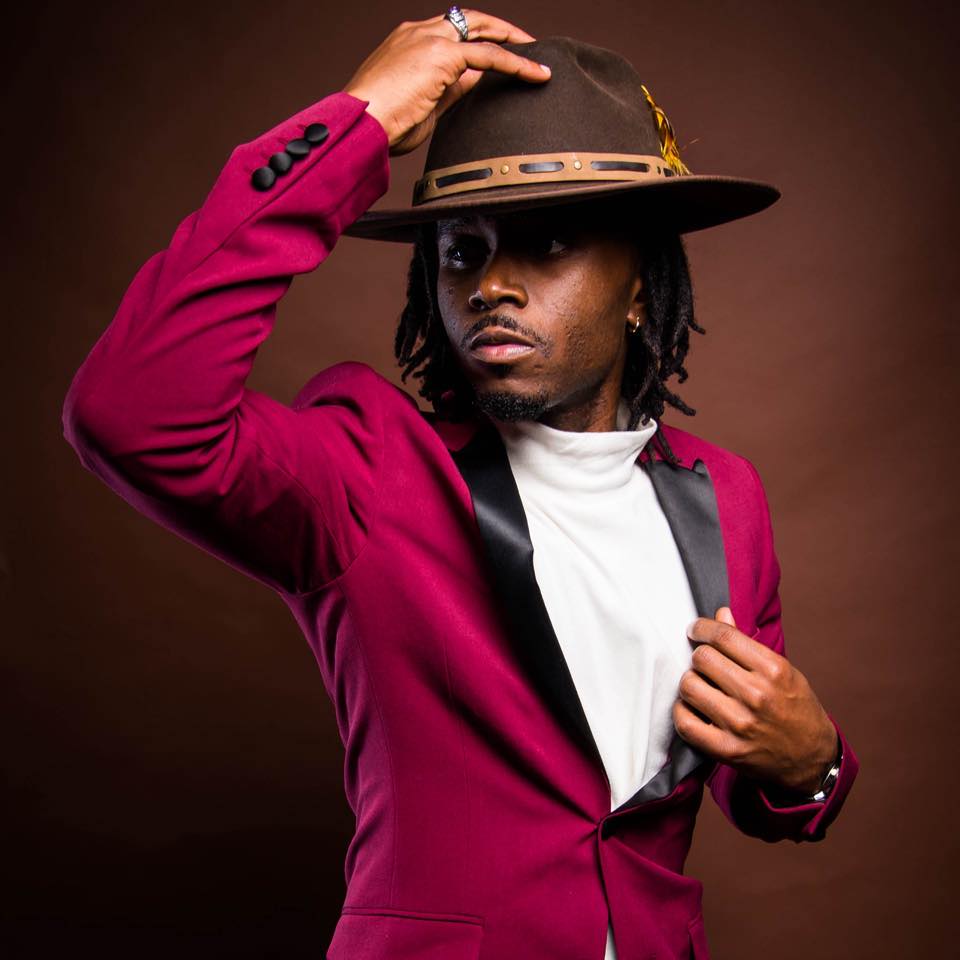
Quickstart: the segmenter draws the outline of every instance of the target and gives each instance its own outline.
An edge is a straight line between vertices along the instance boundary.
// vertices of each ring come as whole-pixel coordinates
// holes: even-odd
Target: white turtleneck
[[[672,709],[681,675],[691,666],[692,645],[686,637],[686,626],[698,615],[680,555],[650,479],[636,461],[659,425],[653,420],[639,430],[626,430],[630,409],[621,398],[615,432],[562,431],[536,421],[493,421],[502,436],[526,515],[534,551],[534,570],[545,604],[599,750],[611,786],[611,811],[628,799],[664,765],[673,732]],[[610,923],[604,960],[616,960]]]

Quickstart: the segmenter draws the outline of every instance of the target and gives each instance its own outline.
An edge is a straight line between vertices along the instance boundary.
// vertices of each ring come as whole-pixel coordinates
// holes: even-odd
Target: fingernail
[[[551,70],[549,66],[545,64],[541,63],[540,66],[546,73],[551,73]]]
[[[694,626],[698,618],[696,618],[687,625],[686,630],[686,634],[690,639],[694,639],[692,634]]]

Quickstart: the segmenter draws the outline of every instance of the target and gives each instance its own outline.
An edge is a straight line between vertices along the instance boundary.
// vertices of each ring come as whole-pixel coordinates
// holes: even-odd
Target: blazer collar
[[[469,489],[494,580],[494,588],[505,609],[518,656],[530,678],[563,728],[605,773],[603,763],[534,574],[532,543],[523,506],[501,437],[489,419],[483,415],[461,423],[429,419],[446,444]],[[712,618],[718,607],[729,604],[728,575],[714,487],[705,463],[700,458],[674,466],[653,450],[656,434],[640,454],[639,461],[648,474],[679,549],[699,615]],[[665,765],[612,814],[668,796],[683,779],[713,759],[694,748],[675,732]]]

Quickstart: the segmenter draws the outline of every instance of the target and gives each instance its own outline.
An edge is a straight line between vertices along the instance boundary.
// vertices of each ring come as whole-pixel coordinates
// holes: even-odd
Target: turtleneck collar
[[[657,430],[657,421],[652,418],[647,425],[635,430],[625,429],[629,419],[629,406],[621,397],[617,414],[617,431],[565,431],[532,420],[506,421],[490,418],[500,433],[513,469],[523,471],[525,480],[542,486],[587,492],[604,492],[623,487],[630,481],[638,458],[647,442]]]

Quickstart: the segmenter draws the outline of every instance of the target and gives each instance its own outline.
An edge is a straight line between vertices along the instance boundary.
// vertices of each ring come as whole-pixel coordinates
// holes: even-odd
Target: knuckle
[[[720,643],[730,643],[736,635],[738,631],[733,627],[728,624],[723,624],[718,631],[717,638]]]
[[[781,661],[776,661],[769,666],[768,671],[768,675],[771,680],[776,683],[781,683],[787,678],[787,666],[785,662]]]
[[[743,741],[735,737],[728,736],[723,739],[723,750],[727,759],[737,763],[747,759],[748,754]]]
[[[744,690],[743,697],[744,702],[750,707],[755,710],[761,710],[766,707],[768,700],[768,696],[765,690],[761,687],[755,684],[749,686]]]
[[[755,731],[755,721],[753,715],[745,711],[737,713],[730,723],[730,730],[739,737],[745,738],[750,736]]]

